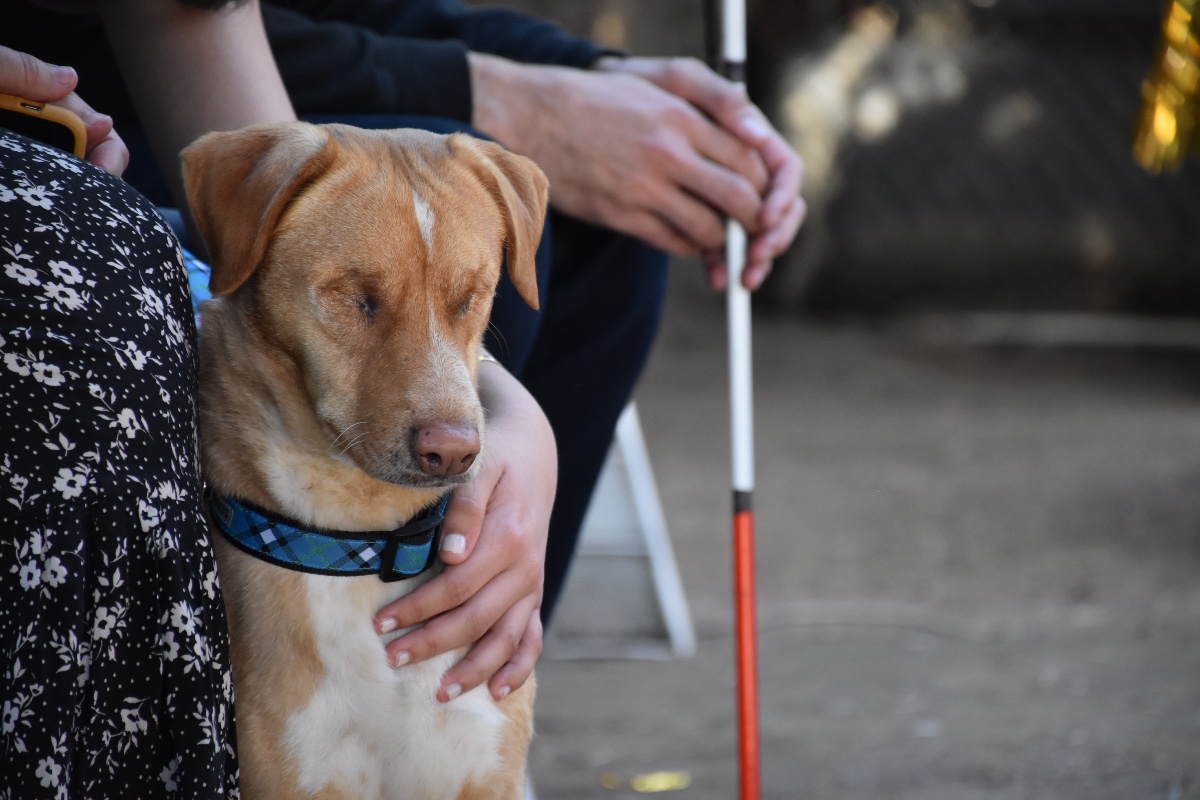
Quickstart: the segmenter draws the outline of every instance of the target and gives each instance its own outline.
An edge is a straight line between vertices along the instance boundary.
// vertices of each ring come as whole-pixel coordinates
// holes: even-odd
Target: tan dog
[[[505,254],[513,282],[528,303],[538,305],[534,261],[547,201],[547,179],[532,162],[488,142],[416,131],[369,131],[294,123],[205,136],[183,152],[188,201],[212,256],[212,299],[201,308],[201,456],[210,490],[306,526],[342,532],[393,531],[474,474],[470,467],[482,445],[484,418],[475,385],[478,352]],[[461,652],[393,670],[383,647],[401,631],[381,638],[372,628],[374,612],[434,574],[398,581],[298,572],[249,554],[214,532],[231,631],[243,798],[510,799],[523,796],[533,697],[532,680],[497,704],[483,685],[443,706],[434,699],[441,677]]]

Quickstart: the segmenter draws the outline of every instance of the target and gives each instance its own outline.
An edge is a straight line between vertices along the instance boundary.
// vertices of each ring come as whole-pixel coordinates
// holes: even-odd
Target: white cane
[[[741,800],[760,800],[760,740],[756,616],[756,592],[753,501],[754,480],[750,293],[741,283],[746,259],[747,237],[742,225],[730,218],[727,222],[726,258],[728,282],[727,307],[731,400],[734,580],[735,605],[740,794]],[[720,47],[718,70],[729,80],[744,86],[746,51],[746,20],[744,0],[720,0]]]

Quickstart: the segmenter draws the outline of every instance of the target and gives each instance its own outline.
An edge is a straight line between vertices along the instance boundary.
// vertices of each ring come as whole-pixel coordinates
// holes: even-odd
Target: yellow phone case
[[[14,95],[0,94],[0,109],[11,111],[67,128],[72,133],[73,143],[71,150],[76,157],[84,158],[87,138],[86,126],[78,115],[63,107],[31,100]]]

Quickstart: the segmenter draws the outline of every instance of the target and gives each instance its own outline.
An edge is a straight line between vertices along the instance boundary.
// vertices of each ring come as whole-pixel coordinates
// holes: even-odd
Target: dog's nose
[[[442,423],[433,423],[417,428],[414,441],[414,452],[421,471],[430,476],[457,476],[463,474],[471,467],[480,450],[480,442],[477,429],[473,426]]]

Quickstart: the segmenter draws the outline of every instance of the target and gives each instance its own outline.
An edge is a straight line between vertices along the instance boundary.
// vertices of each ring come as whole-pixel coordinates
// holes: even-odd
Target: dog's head
[[[458,134],[447,137],[414,130],[372,131],[292,123],[206,135],[183,152],[185,185],[193,217],[208,247],[212,263],[211,292],[236,309],[256,346],[268,349],[311,408],[312,424],[332,454],[350,460],[374,477],[396,484],[430,487],[465,481],[480,448],[484,421],[474,382],[478,349],[505,257],[513,284],[531,307],[538,304],[534,254],[539,242],[547,201],[547,180],[534,163],[495,144]]]

